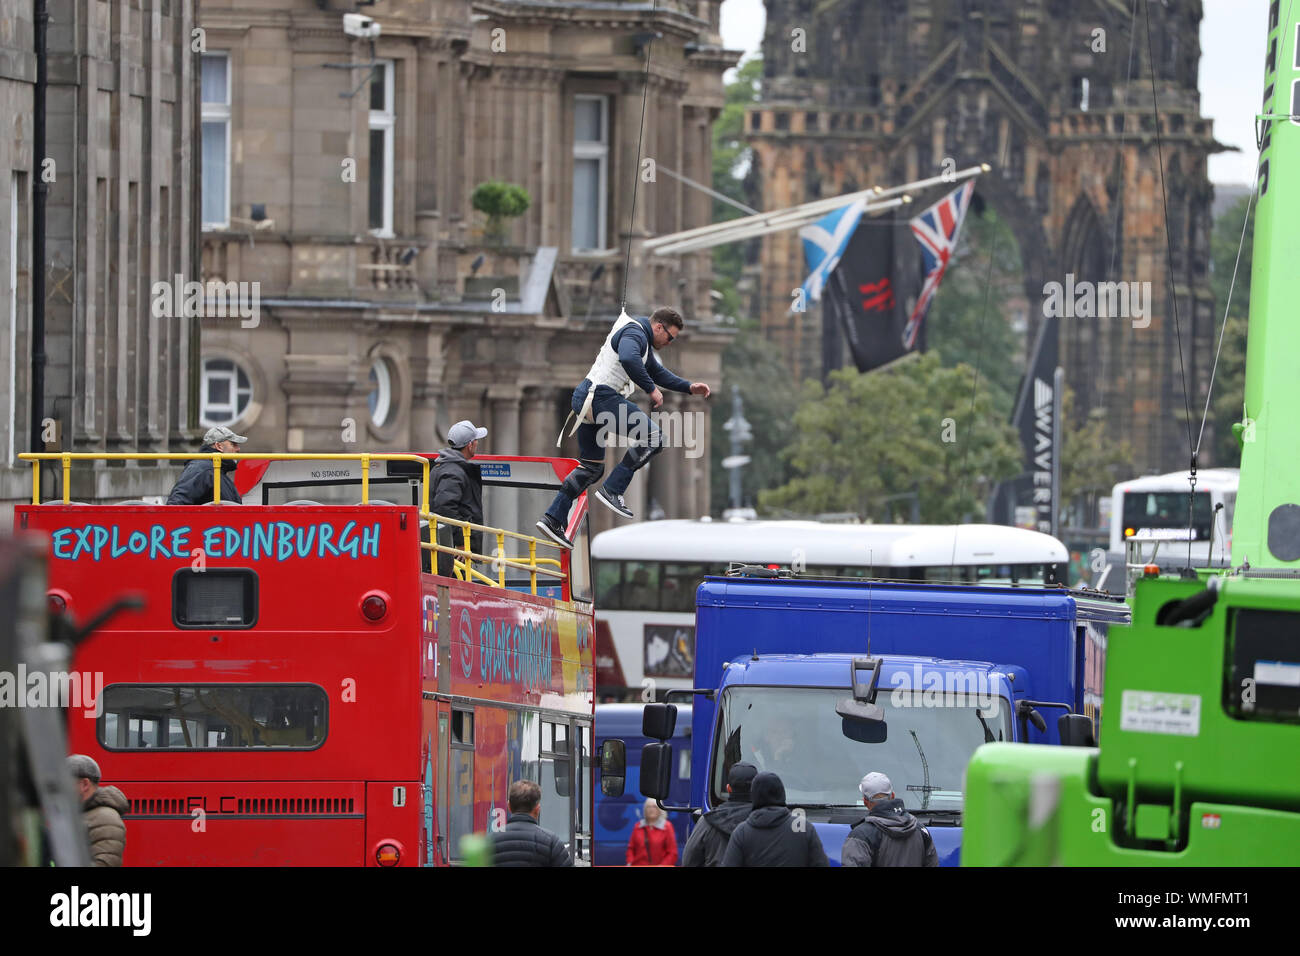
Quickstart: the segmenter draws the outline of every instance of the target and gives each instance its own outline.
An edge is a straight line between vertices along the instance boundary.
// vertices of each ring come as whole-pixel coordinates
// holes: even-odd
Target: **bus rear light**
[[[379,593],[372,592],[363,597],[360,607],[362,616],[368,621],[377,622],[383,619],[387,614],[388,606],[385,597]]]
[[[1134,536],[1136,532],[1134,528],[1128,527],[1130,528],[1125,528],[1124,533],[1125,538],[1130,538]]]
[[[379,866],[395,866],[399,864],[401,855],[399,847],[391,843],[383,843],[377,848],[376,855],[376,861]]]
[[[67,610],[68,604],[68,596],[62,591],[52,590],[47,593],[47,601],[49,613],[57,615],[62,614]]]

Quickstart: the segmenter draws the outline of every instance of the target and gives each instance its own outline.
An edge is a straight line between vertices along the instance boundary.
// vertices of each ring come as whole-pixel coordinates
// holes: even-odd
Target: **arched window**
[[[229,424],[241,418],[247,410],[253,396],[253,389],[249,375],[241,365],[229,358],[205,358],[203,362],[200,404],[200,420],[206,426]]]
[[[375,427],[382,428],[390,423],[395,410],[394,393],[394,385],[396,377],[391,361],[383,356],[376,356],[372,361],[369,373],[370,390],[368,398],[371,421]]]

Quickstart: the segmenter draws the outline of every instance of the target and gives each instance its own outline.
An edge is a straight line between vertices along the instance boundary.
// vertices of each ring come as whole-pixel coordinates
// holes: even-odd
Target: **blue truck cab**
[[[818,832],[828,857],[837,866],[845,837],[867,814],[856,785],[871,770],[888,774],[897,796],[930,832],[942,865],[959,864],[964,772],[973,750],[989,741],[1048,743],[1087,743],[1099,721],[1106,627],[1129,620],[1127,605],[1111,596],[1052,588],[729,577],[708,579],[698,588],[690,805],[708,811],[724,801],[726,776],[732,764],[743,760],[781,776],[790,808],[799,808]],[[867,743],[858,722],[836,712],[842,702],[855,700],[855,666],[870,658],[876,671],[873,699],[881,718]],[[1059,716],[1078,715],[1058,729]]]

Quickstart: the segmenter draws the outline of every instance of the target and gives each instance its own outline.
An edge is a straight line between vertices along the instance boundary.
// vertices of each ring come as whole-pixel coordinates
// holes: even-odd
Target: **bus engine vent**
[[[190,817],[197,808],[218,816],[226,815],[259,816],[333,816],[356,813],[356,799],[348,797],[233,797],[200,799],[192,798],[141,798],[129,800],[131,817]]]

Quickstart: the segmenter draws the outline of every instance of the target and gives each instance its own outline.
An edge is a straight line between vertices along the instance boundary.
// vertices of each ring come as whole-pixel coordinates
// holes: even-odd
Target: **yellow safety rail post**
[[[63,503],[70,503],[70,480],[71,462],[68,452],[61,455],[62,469],[62,483]]]
[[[537,591],[536,568],[537,559],[536,554],[536,539],[530,539],[529,544],[529,563],[532,569],[530,572],[530,580],[531,592],[535,595]]]
[[[213,473],[214,503],[220,503],[221,499],[221,469],[222,459],[220,454],[216,454],[212,455]]]

